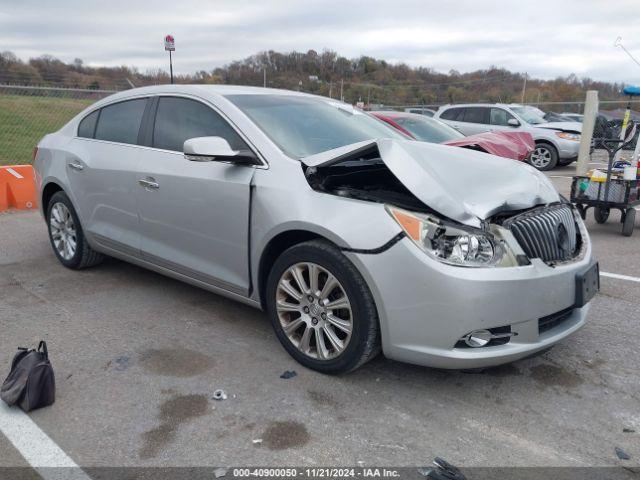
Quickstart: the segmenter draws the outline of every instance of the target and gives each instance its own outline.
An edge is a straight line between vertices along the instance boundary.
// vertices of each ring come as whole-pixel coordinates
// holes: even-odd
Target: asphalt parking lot
[[[640,456],[640,356],[637,331],[640,308],[640,282],[603,276],[586,327],[545,354],[479,373],[434,370],[390,361],[381,356],[350,375],[326,377],[300,366],[283,351],[262,312],[126,263],[110,259],[99,267],[78,272],[62,268],[50,250],[44,223],[37,212],[0,213],[0,371],[7,372],[16,346],[35,344],[42,337],[48,342],[57,382],[57,398],[54,406],[30,413],[31,418],[78,466],[361,465],[416,466],[440,456],[459,466],[613,466],[638,467]],[[588,226],[602,272],[640,278],[640,230],[631,238],[621,237],[618,212],[605,225],[596,225],[590,212]],[[0,467],[27,465],[12,443],[0,433]],[[550,175],[557,188],[566,195],[575,166],[554,170]],[[211,397],[219,387],[227,391],[228,400],[216,401]],[[620,460],[613,449],[622,448],[632,460]],[[285,370],[296,370],[297,376],[286,380],[279,377]],[[628,470],[621,470],[620,478],[637,478]]]

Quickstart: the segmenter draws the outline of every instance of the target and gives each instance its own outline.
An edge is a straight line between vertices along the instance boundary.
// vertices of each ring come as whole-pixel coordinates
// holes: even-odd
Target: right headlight
[[[457,225],[448,224],[432,215],[425,215],[411,212],[387,205],[386,209],[401,227],[409,238],[422,250],[431,257],[446,264],[470,267],[490,267],[497,266],[505,256],[505,249],[501,241],[497,240],[492,233]]]

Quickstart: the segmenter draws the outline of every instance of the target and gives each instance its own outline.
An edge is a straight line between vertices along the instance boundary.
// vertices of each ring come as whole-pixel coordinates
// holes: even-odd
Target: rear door
[[[146,97],[119,102],[106,106],[90,114],[80,122],[77,135],[73,142],[72,155],[68,157],[66,167],[76,207],[82,220],[84,232],[93,240],[106,247],[115,249],[134,256],[139,254],[139,240],[137,210],[135,195],[137,187],[135,172],[141,149],[137,144],[144,112],[149,100]]]
[[[250,149],[238,133],[212,106],[197,99],[177,96],[163,96],[154,98],[153,112],[145,141],[151,148],[143,149],[138,167],[136,195],[139,207],[142,257],[155,264],[211,285],[243,295],[249,292],[248,240],[249,229],[250,185],[256,167],[235,165],[218,162],[197,162],[186,160],[182,152],[184,140],[205,136],[219,136],[225,138],[234,150]]]

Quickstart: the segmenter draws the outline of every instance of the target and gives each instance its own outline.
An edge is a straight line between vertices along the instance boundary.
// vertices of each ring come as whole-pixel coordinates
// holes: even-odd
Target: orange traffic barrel
[[[11,209],[29,210],[37,208],[37,199],[35,181],[35,173],[32,165],[12,165],[8,166],[0,166],[0,211]]]

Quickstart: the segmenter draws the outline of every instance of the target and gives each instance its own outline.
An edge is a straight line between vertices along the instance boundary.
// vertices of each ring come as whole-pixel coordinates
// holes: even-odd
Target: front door
[[[160,266],[232,292],[246,295],[249,290],[249,268],[248,255],[250,190],[255,167],[213,162],[197,162],[186,160],[181,151],[185,140],[196,137],[217,136],[225,138],[234,150],[248,149],[247,145],[227,122],[209,106],[196,100],[183,97],[159,97],[148,142],[153,148],[142,149],[137,175],[138,182],[137,195],[141,237],[141,253],[143,258]]]

